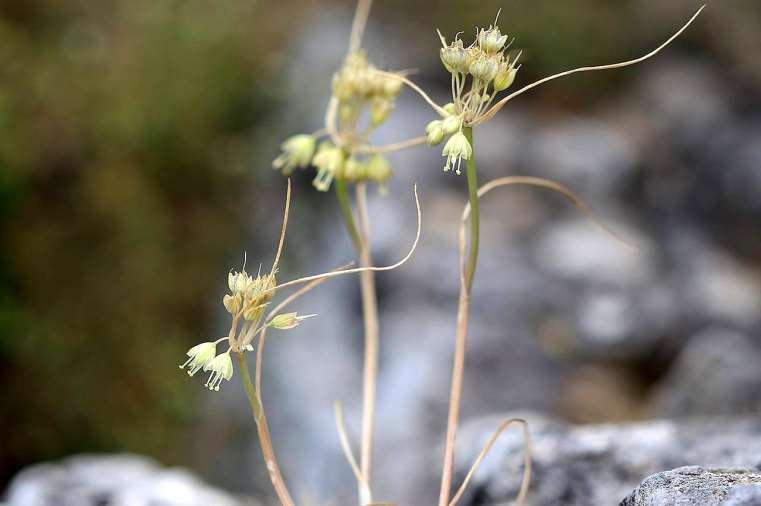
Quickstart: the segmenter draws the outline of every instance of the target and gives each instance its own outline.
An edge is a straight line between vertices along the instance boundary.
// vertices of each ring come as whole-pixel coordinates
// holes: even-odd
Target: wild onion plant
[[[206,385],[214,391],[234,374],[230,354],[235,355],[256,423],[269,475],[282,505],[294,504],[284,482],[273,451],[261,399],[261,372],[265,339],[268,328],[288,330],[310,316],[282,312],[286,306],[328,278],[353,273],[359,273],[364,322],[363,410],[359,464],[354,456],[345,428],[340,403],[335,406],[339,441],[357,481],[359,505],[390,504],[373,502],[371,478],[379,331],[374,272],[397,268],[412,255],[420,234],[420,207],[415,193],[418,215],[417,237],[409,253],[400,261],[388,267],[374,267],[370,251],[370,234],[366,200],[366,183],[378,183],[383,191],[393,171],[383,154],[423,144],[443,145],[444,172],[466,173],[468,199],[459,224],[460,284],[450,396],[438,506],[454,506],[459,501],[477,468],[500,434],[514,422],[523,426],[525,447],[523,481],[517,500],[520,505],[528,492],[531,464],[530,440],[526,421],[515,418],[502,422],[477,457],[458,490],[452,495],[454,447],[459,421],[471,293],[479,255],[480,231],[479,198],[495,188],[512,185],[526,185],[545,188],[562,194],[603,229],[613,235],[568,188],[548,180],[525,176],[501,177],[479,188],[474,147],[474,129],[496,115],[509,101],[546,82],[575,73],[619,68],[637,64],[655,56],[690,26],[704,7],[662,45],[642,57],[620,63],[576,68],[555,74],[506,94],[517,78],[521,53],[509,50],[513,42],[496,24],[476,30],[474,41],[466,46],[458,34],[450,42],[440,33],[440,59],[451,80],[451,101],[441,106],[403,73],[382,70],[371,64],[361,46],[362,38],[372,0],[358,0],[348,50],[342,66],[334,75],[323,127],[312,134],[297,134],[282,143],[282,154],[275,159],[272,166],[288,175],[298,168],[316,167],[313,186],[324,193],[333,187],[346,228],[361,265],[352,269],[346,266],[327,273],[302,278],[278,285],[276,277],[287,225],[290,196],[290,179],[280,242],[270,272],[252,277],[244,270],[229,275],[229,292],[222,302],[232,318],[228,336],[190,348],[186,364],[191,375],[203,369],[212,373]],[[425,127],[425,135],[383,146],[372,145],[369,137],[392,113],[396,98],[405,84],[420,95],[439,116]],[[305,284],[265,314],[277,291],[300,284]],[[255,380],[251,381],[244,354],[256,349]],[[227,342],[229,350],[217,355],[217,345]],[[354,209],[347,189],[354,184],[355,198]]]
[[[288,330],[300,325],[302,321],[315,315],[300,315],[296,312],[283,312],[286,307],[328,279],[347,274],[393,270],[404,264],[412,255],[419,240],[421,228],[421,212],[416,188],[414,195],[417,208],[417,230],[415,239],[408,253],[398,262],[390,266],[350,268],[349,264],[329,272],[300,278],[278,284],[276,277],[286,235],[291,198],[291,185],[288,179],[285,208],[280,237],[274,260],[268,273],[262,275],[261,266],[256,276],[252,276],[245,271],[245,260],[241,271],[228,273],[228,287],[231,292],[223,297],[222,303],[232,319],[228,334],[216,340],[202,343],[191,348],[187,353],[188,359],[179,368],[186,369],[190,377],[201,371],[210,372],[205,386],[214,391],[219,391],[222,381],[231,379],[234,374],[232,359],[233,354],[238,364],[240,377],[252,411],[265,463],[270,479],[281,504],[292,506],[294,503],[283,478],[273,449],[265,412],[262,401],[262,372],[264,351],[268,329]],[[281,290],[299,285],[305,285],[292,293],[267,312],[276,294]],[[252,381],[245,354],[256,351],[254,381]],[[218,354],[217,347],[227,344],[227,350]]]

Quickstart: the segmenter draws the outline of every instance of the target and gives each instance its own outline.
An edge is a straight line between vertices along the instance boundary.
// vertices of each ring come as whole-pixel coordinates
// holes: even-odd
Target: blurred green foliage
[[[11,0],[0,3],[0,380],[3,390],[0,484],[22,465],[74,451],[130,449],[176,461],[191,413],[190,394],[202,390],[177,369],[187,347],[197,341],[214,309],[207,306],[219,288],[219,266],[238,245],[246,209],[244,204],[253,125],[270,103],[257,78],[264,71],[267,35],[277,22],[262,23],[255,3],[223,0],[107,0],[99,1]]]

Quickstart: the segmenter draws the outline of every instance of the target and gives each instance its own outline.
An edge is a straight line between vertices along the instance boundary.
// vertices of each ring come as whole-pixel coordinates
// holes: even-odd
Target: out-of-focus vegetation
[[[221,263],[240,247],[240,232],[246,215],[244,182],[249,182],[252,127],[272,101],[259,78],[267,67],[268,34],[276,29],[276,17],[264,24],[254,2],[121,0],[93,1],[13,0],[0,3],[0,380],[3,390],[0,483],[21,465],[77,451],[130,449],[174,460],[191,416],[187,395],[200,388],[176,370],[188,345],[204,330]]]

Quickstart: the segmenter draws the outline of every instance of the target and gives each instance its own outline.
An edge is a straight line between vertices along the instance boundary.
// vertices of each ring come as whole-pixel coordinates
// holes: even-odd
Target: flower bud
[[[426,143],[432,146],[437,145],[443,140],[444,136],[443,121],[439,120],[433,120],[427,125],[425,130],[426,134]]]
[[[383,94],[390,98],[396,97],[400,92],[403,85],[403,81],[399,77],[383,76]]]
[[[498,72],[493,81],[493,85],[495,92],[502,91],[510,87],[514,81],[518,70],[512,64],[508,64],[503,62],[500,66]]]
[[[343,102],[350,100],[355,95],[355,89],[353,81],[347,77],[344,72],[340,72],[333,75],[332,86],[333,93],[338,100]]]
[[[452,115],[457,113],[456,105],[451,102],[446,104],[443,107],[444,111],[449,115]]]
[[[394,106],[392,101],[384,98],[377,98],[372,101],[370,115],[372,127],[377,127],[386,121],[392,111]]]
[[[280,330],[287,330],[298,326],[302,320],[315,316],[315,314],[302,316],[298,316],[296,312],[279,314],[272,318],[267,325]]]
[[[450,135],[460,130],[462,123],[462,116],[450,115],[441,121],[443,131],[446,135]]]
[[[353,157],[351,157],[346,160],[343,172],[343,176],[346,181],[354,183],[361,181],[367,178],[367,173],[365,163],[362,162]]]
[[[392,170],[390,165],[386,158],[378,154],[374,154],[366,163],[367,177],[371,180],[382,185],[388,181],[392,175]]]

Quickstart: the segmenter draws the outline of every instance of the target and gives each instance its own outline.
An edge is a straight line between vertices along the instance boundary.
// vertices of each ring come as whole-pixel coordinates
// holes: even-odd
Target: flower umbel
[[[222,380],[231,380],[233,373],[233,367],[229,348],[227,351],[215,357],[203,367],[203,371],[212,371],[205,385],[210,390],[215,391],[219,391]]]
[[[472,155],[472,148],[468,140],[462,132],[457,132],[448,140],[443,149],[442,153],[447,159],[443,169],[446,172],[454,168],[455,171],[458,175],[462,173],[460,167],[463,159],[468,160]]]
[[[213,360],[216,354],[216,342],[204,342],[189,349],[187,353],[188,359],[185,363],[179,366],[180,370],[188,367],[188,375],[192,377],[197,372]]]

